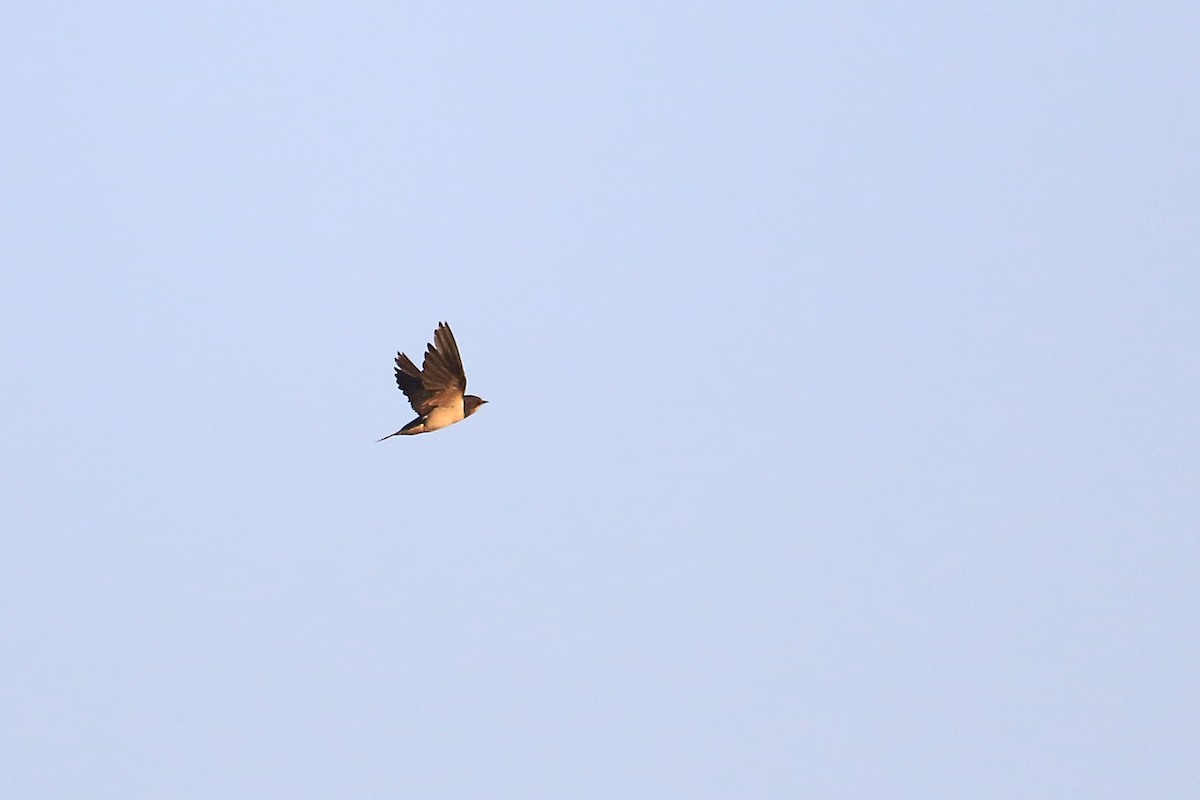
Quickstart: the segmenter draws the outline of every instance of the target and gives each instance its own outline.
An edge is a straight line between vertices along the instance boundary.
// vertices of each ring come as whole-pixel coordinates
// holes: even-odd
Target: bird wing
[[[399,352],[395,360],[395,376],[398,387],[404,394],[415,412],[419,414],[427,413],[424,409],[431,395],[425,388],[421,371],[415,365],[403,352]]]
[[[452,331],[445,322],[440,322],[434,334],[434,342],[428,345],[420,371],[404,353],[398,353],[395,370],[397,385],[406,396],[414,410],[419,414],[427,414],[438,406],[447,405],[460,401],[466,386],[466,379],[458,349]]]
[[[434,333],[434,343],[428,346],[424,359],[422,371],[426,390],[437,393],[453,389],[461,394],[466,388],[466,378],[458,348],[452,332],[448,325],[442,321]]]

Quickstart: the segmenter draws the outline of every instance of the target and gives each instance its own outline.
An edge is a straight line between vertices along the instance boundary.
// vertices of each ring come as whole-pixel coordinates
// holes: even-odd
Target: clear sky
[[[1200,793],[1200,48],[1200,8],[1193,2],[957,2],[25,3],[6,8],[0,26],[0,359],[0,797],[18,799],[401,798],[457,800],[1187,798]],[[396,349],[419,356],[439,319],[454,325],[473,390],[492,403],[450,430],[374,443],[413,418],[391,375]]]

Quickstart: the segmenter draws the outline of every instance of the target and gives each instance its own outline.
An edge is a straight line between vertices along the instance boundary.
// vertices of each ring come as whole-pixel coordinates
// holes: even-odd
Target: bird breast
[[[431,431],[446,427],[464,419],[463,398],[459,397],[456,403],[435,408],[425,418],[425,431]]]

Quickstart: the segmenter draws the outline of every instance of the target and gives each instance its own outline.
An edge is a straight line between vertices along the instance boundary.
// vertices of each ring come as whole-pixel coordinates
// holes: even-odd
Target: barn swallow
[[[465,394],[466,378],[458,348],[453,334],[447,323],[441,321],[435,331],[433,343],[429,344],[420,371],[403,352],[399,352],[395,360],[395,376],[398,387],[404,393],[418,417],[393,434],[383,437],[379,442],[398,435],[414,435],[437,430],[458,422],[471,415],[487,401],[477,396]]]

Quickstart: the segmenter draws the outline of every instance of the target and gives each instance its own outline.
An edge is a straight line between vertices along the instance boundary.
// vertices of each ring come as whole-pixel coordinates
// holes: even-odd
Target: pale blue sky
[[[391,3],[29,4],[2,13],[0,513],[0,797],[45,799],[290,798],[537,799],[1188,798],[1200,788],[1200,225],[1200,10],[1193,2],[1134,3]],[[454,325],[474,392],[493,401],[470,421],[433,435],[374,443],[412,418],[390,374],[396,349],[418,355],[439,319]]]

